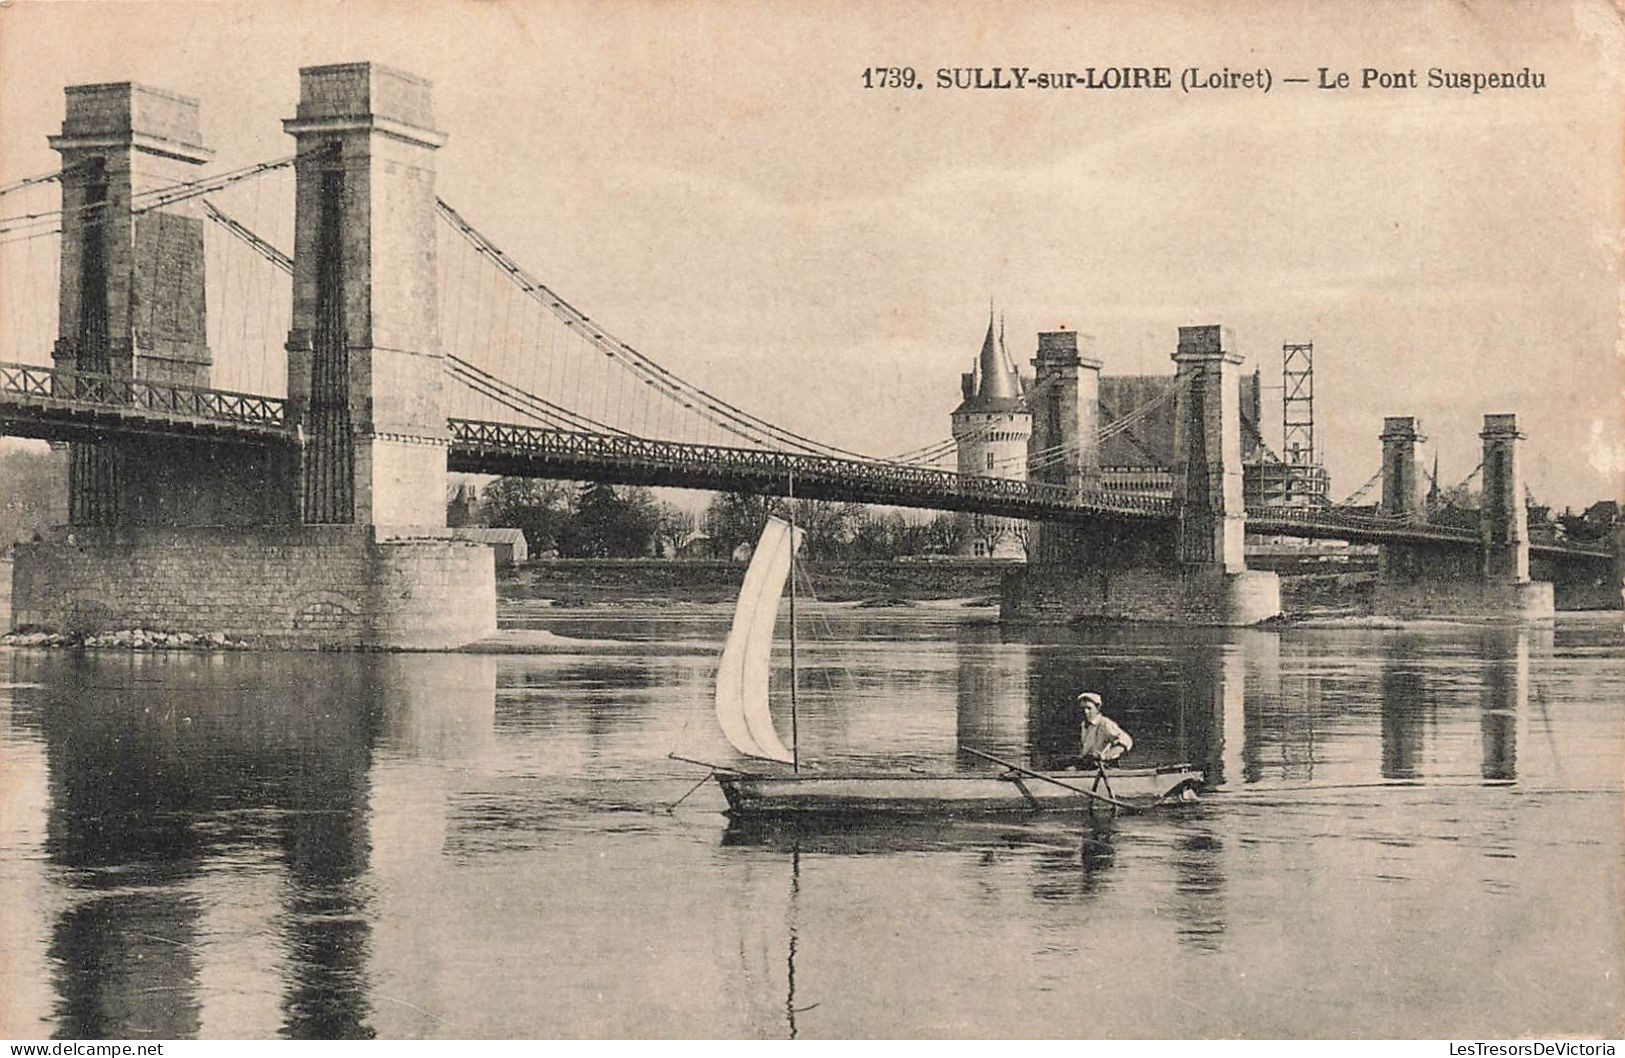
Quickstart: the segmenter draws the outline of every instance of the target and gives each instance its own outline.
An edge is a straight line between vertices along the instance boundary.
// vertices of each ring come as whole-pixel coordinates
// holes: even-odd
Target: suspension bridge
[[[1481,552],[1484,534],[1472,528],[1430,524],[1399,503],[1243,510],[1235,486],[1233,354],[1214,328],[1182,328],[1176,371],[1160,394],[1111,422],[1079,430],[1079,382],[1092,368],[1062,361],[1022,399],[1025,411],[1056,426],[1029,446],[1023,473],[974,474],[941,465],[955,453],[951,439],[887,458],[850,451],[781,426],[675,373],[582,311],[435,193],[432,156],[441,143],[425,82],[369,63],[302,70],[298,115],[284,123],[297,148],[286,157],[215,169],[200,138],[197,101],[130,84],[70,86],[56,170],[0,185],[0,271],[7,314],[0,366],[0,433],[67,443],[68,524],[84,535],[121,530],[180,531],[212,526],[385,526],[370,539],[430,535],[442,525],[447,471],[742,491],[1022,518],[1098,538],[1155,535],[1208,542],[1181,546],[1179,561],[1239,569],[1226,541],[1241,531]],[[1092,470],[1101,443],[1172,401],[1181,438],[1167,491],[1105,486]],[[1567,558],[1609,559],[1608,550],[1549,541],[1532,547]]]

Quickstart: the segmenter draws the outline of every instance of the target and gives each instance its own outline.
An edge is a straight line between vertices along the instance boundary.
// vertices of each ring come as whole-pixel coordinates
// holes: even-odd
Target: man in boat
[[[1092,770],[1104,764],[1112,762],[1133,748],[1133,738],[1114,721],[1102,713],[1102,698],[1094,692],[1082,692],[1076,698],[1082,712],[1080,756],[1073,765],[1086,770]]]

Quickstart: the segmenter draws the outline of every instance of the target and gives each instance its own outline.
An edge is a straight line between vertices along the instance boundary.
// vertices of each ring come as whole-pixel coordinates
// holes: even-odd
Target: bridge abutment
[[[1526,437],[1518,430],[1515,415],[1485,415],[1483,432],[1483,485],[1478,528],[1480,547],[1475,551],[1447,542],[1391,542],[1381,544],[1373,608],[1379,614],[1408,618],[1465,618],[1494,621],[1548,620],[1554,616],[1554,588],[1550,582],[1532,580],[1523,482],[1519,462],[1519,445]],[[1413,418],[1385,418],[1383,441],[1383,512],[1400,522],[1419,526],[1428,522],[1415,460],[1415,445],[1423,439]]]
[[[1239,357],[1226,347],[1224,330],[1217,326],[1181,327],[1174,357],[1179,377],[1176,405],[1174,494],[1176,518],[1119,522],[1103,520],[1087,525],[1044,524],[1038,533],[1042,545],[1035,561],[1005,577],[1001,602],[1002,619],[1020,622],[1099,620],[1226,625],[1252,625],[1281,615],[1278,575],[1246,568],[1242,547],[1245,532],[1240,435]],[[1084,492],[1090,462],[1098,474],[1095,415],[1088,416],[1089,437],[1084,440],[1085,417],[1076,412],[1081,374],[1098,386],[1098,370],[1080,371],[1087,363],[1055,341],[1049,351],[1051,385],[1045,386],[1046,349],[1041,340],[1034,408],[1034,443],[1079,453],[1062,482]]]
[[[490,548],[453,540],[402,540],[376,537],[368,527],[243,527],[84,529],[51,541],[18,545],[15,556],[12,626],[79,634],[140,628],[201,634],[218,632],[240,642],[280,648],[435,650],[458,646],[494,631],[495,589]]]

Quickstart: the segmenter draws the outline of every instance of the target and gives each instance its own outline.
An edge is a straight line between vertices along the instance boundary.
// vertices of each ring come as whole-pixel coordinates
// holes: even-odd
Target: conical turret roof
[[[973,382],[972,391],[957,410],[955,414],[969,412],[1003,412],[1024,410],[1020,397],[1020,381],[1001,355],[995,331],[993,314],[991,310],[987,330],[972,376]]]

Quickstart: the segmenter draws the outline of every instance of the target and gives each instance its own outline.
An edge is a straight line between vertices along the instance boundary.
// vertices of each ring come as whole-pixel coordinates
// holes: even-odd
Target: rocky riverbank
[[[220,650],[245,649],[249,645],[216,632],[203,634],[133,629],[83,635],[35,631],[13,632],[0,637],[0,645],[19,647],[61,647],[81,649],[174,650]]]

